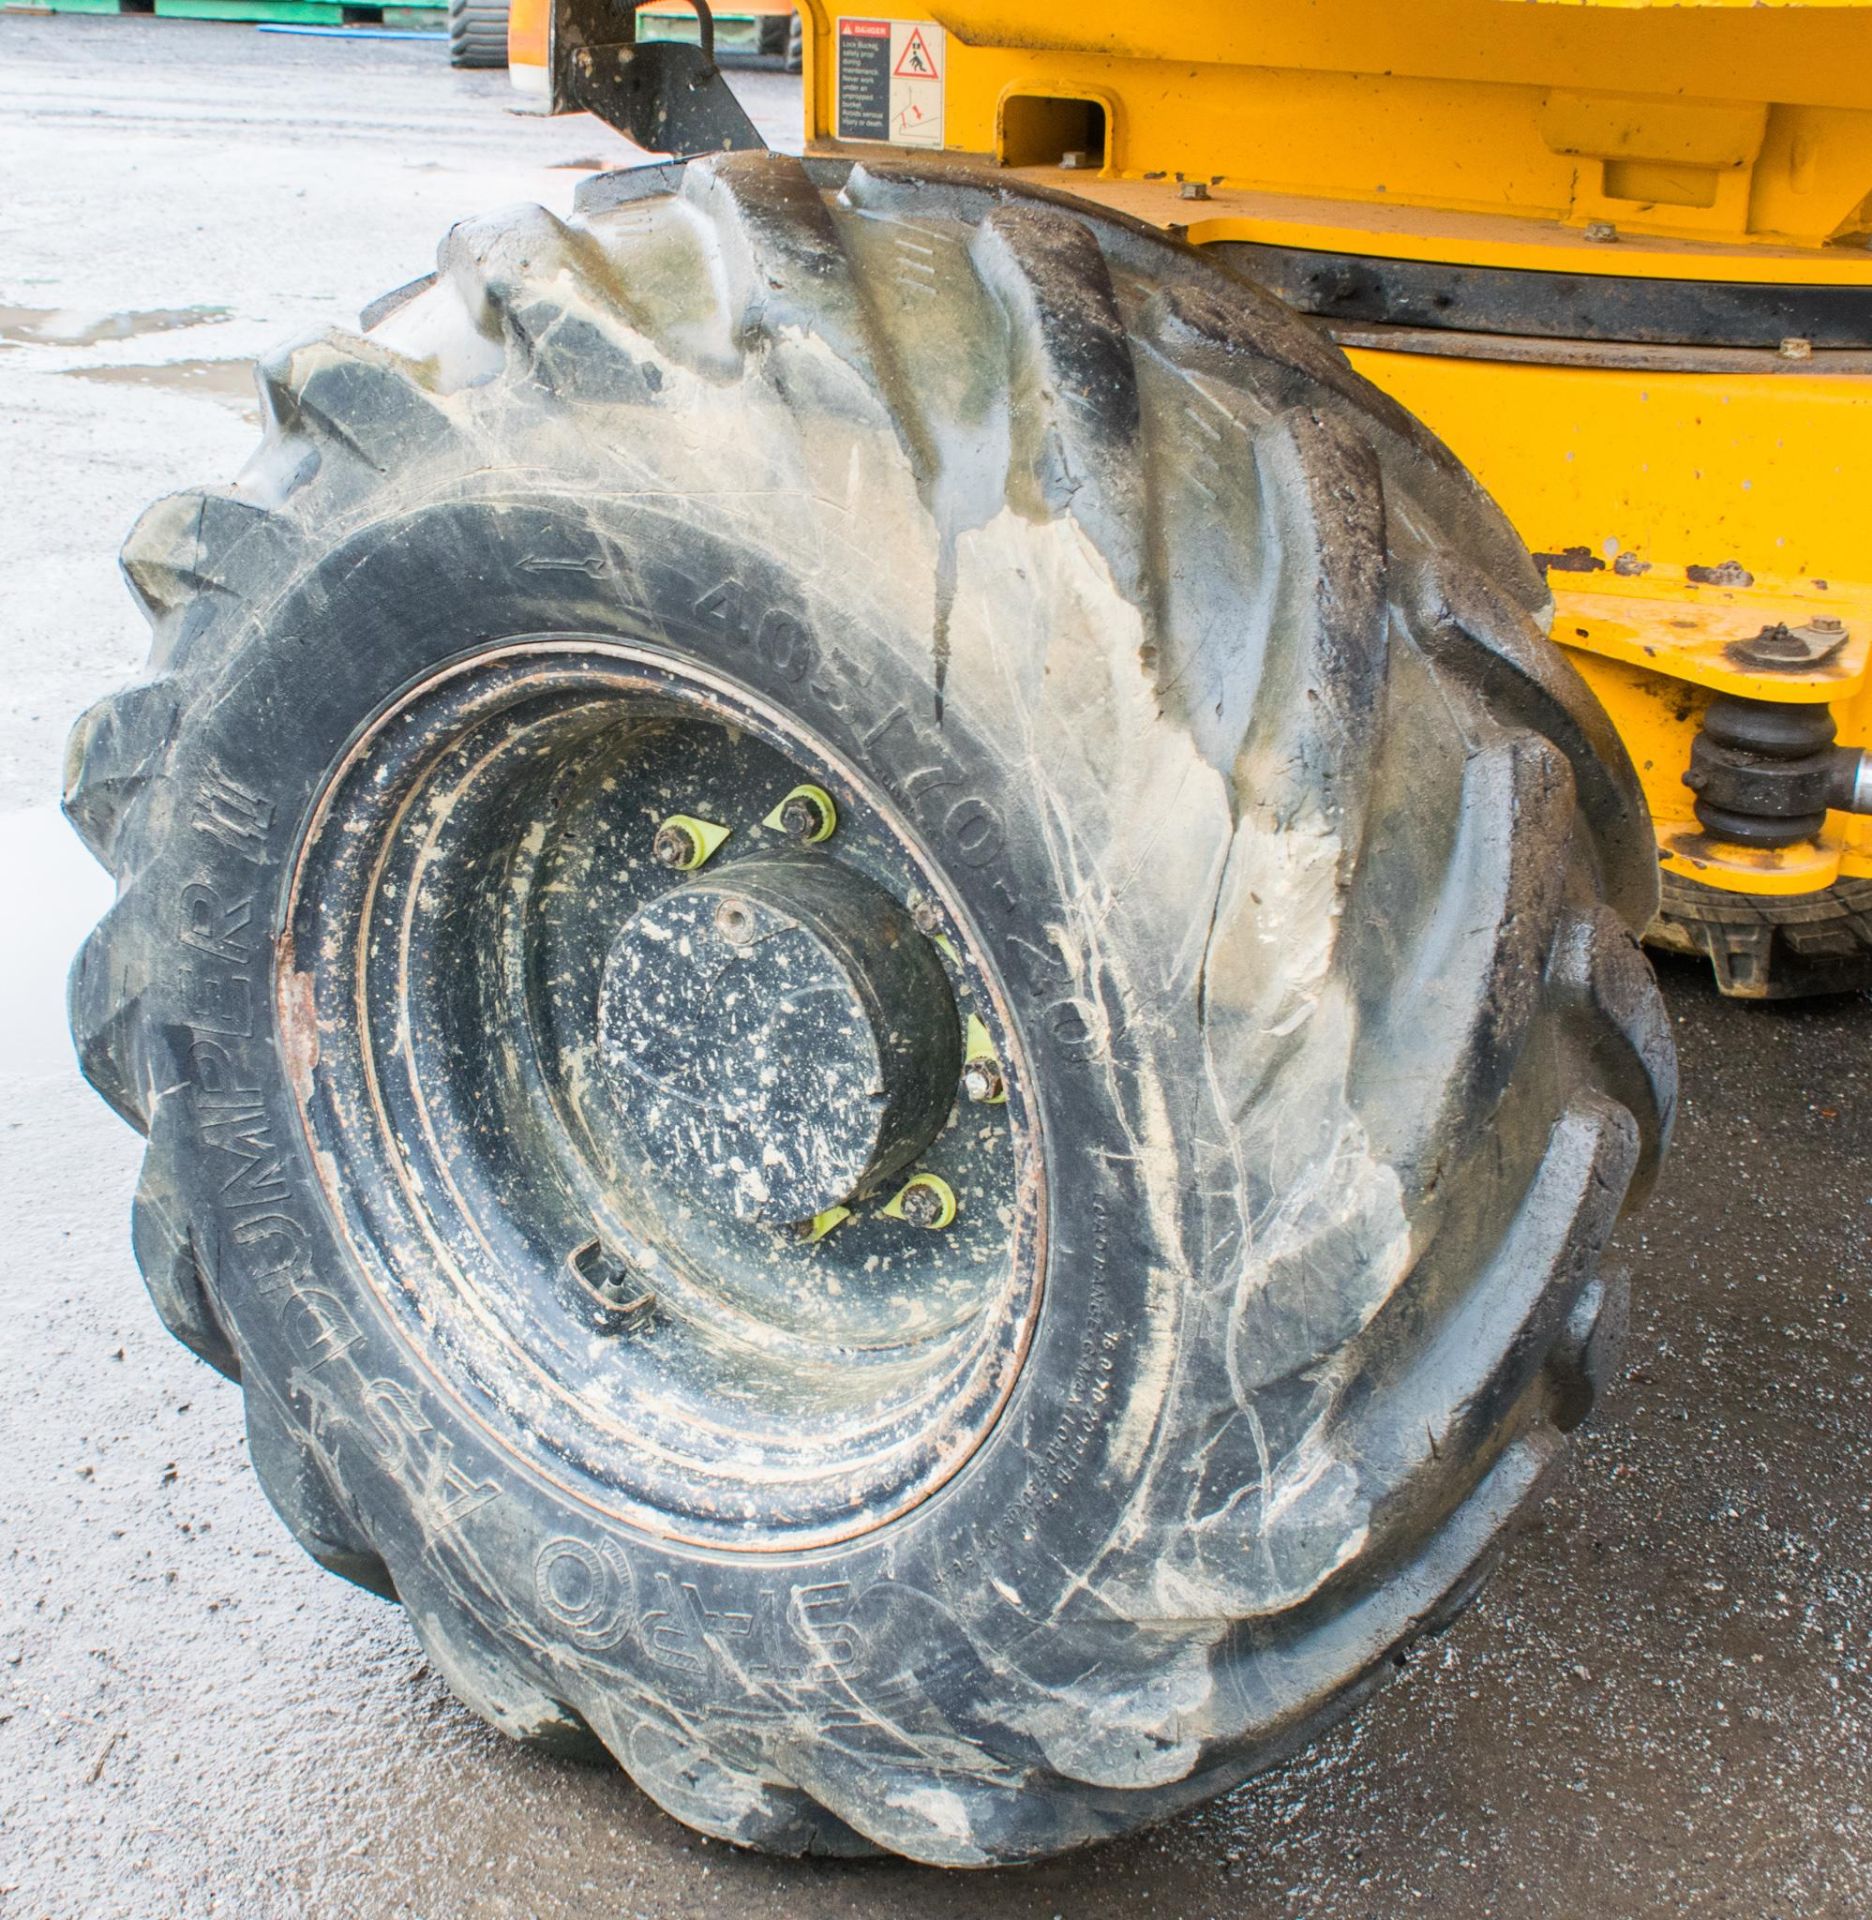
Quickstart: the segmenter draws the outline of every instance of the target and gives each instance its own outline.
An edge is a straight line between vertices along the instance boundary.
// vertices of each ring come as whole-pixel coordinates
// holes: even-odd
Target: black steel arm
[[[589,110],[644,148],[681,157],[710,151],[760,149],[766,144],[728,86],[714,59],[714,15],[705,0],[691,0],[700,25],[700,44],[636,39],[638,0],[553,0],[548,64],[552,112]]]

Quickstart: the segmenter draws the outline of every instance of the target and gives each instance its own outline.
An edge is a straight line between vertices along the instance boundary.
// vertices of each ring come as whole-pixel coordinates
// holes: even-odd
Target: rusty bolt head
[[[911,921],[918,931],[926,935],[932,935],[939,930],[940,920],[936,909],[928,900],[919,896],[911,902]]]
[[[656,863],[666,868],[681,870],[693,865],[701,848],[695,836],[689,829],[674,822],[668,822],[659,827],[652,844],[652,856]]]
[[[780,809],[779,820],[783,832],[796,842],[807,843],[822,835],[827,823],[824,807],[811,794],[799,793],[789,798]]]
[[[1764,670],[1789,671],[1820,664],[1838,652],[1844,641],[1845,625],[1838,616],[1819,616],[1805,625],[1793,628],[1782,622],[1766,626],[1751,638],[1732,644],[1728,651],[1739,664]]]
[[[962,1086],[969,1099],[979,1104],[996,1102],[1005,1096],[1004,1076],[999,1062],[993,1058],[983,1057],[969,1061],[963,1071]]]
[[[1791,659],[1805,657],[1806,649],[1803,642],[1785,623],[1775,623],[1765,627],[1744,644],[1755,656],[1774,659]]]
[[[1813,353],[1812,339],[1796,336],[1782,338],[1777,349],[1779,357],[1788,360],[1803,361],[1811,358]]]
[[[900,1203],[900,1210],[905,1221],[916,1227],[930,1229],[939,1225],[946,1210],[945,1198],[939,1189],[927,1184],[912,1183],[903,1193]]]
[[[1090,155],[1084,150],[1068,150],[1061,154],[1058,164],[1062,170],[1083,170],[1090,166]]]
[[[1606,244],[1617,242],[1619,238],[1619,231],[1614,223],[1602,220],[1590,220],[1584,225],[1583,238],[1588,242]]]
[[[1207,183],[1197,180],[1186,180],[1181,183],[1179,191],[1182,199],[1190,201],[1207,201],[1210,197],[1210,191]]]
[[[717,907],[714,918],[715,929],[725,941],[734,946],[743,946],[752,941],[755,931],[755,917],[752,909],[745,900],[732,896],[723,899]]]

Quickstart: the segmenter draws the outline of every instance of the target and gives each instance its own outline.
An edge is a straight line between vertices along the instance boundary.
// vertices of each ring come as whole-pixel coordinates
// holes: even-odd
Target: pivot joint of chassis
[[[1829,810],[1872,814],[1872,753],[1835,744],[1836,723],[1826,706],[1780,703],[1722,694],[1711,701],[1693,746],[1684,782],[1694,792],[1696,817],[1708,833],[1736,845],[1769,849],[1790,847],[1819,833]]]

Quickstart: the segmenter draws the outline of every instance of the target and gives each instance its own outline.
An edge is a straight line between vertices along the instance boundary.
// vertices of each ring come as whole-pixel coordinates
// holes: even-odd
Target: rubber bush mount
[[[460,69],[496,69],[508,66],[507,50],[509,10],[506,0],[449,0],[448,17],[450,66]]]
[[[755,154],[600,177],[569,226],[534,208],[453,229],[434,276],[380,303],[368,334],[311,337],[261,363],[264,444],[234,485],[162,501],[131,534],[122,564],[156,631],[150,678],[102,702],[75,730],[66,807],[121,892],[73,968],[71,1017],[86,1075],[150,1141],[134,1240],[156,1304],[178,1337],[246,1386],[256,1463],[275,1505],[317,1558],[400,1599],[433,1661],[472,1708],[521,1739],[601,1742],[663,1808],[714,1836],[779,1852],[886,1850],[951,1865],[1033,1860],[1159,1819],[1290,1755],[1467,1600],[1612,1365],[1624,1290],[1595,1269],[1621,1208],[1649,1182],[1671,1125],[1674,1053],[1639,934],[1657,905],[1652,828],[1606,715],[1544,636],[1546,591],[1500,513],[1436,441],[1269,296],[1158,233],[983,177]],[[792,712],[900,798],[1003,969],[1039,1112],[1049,1220],[1041,1310],[1012,1399],[963,1473],[890,1524],[804,1555],[698,1551],[613,1520],[413,1361],[322,1200],[291,1090],[323,1070],[281,1012],[272,949],[301,823],[359,727],[436,662],[538,632],[650,640]],[[774,609],[794,640],[758,643]]]

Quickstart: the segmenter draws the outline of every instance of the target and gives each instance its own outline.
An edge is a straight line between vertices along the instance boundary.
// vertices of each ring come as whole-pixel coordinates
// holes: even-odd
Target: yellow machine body
[[[1872,870],[1872,818],[1835,812],[1819,839],[1771,852],[1713,843],[1700,832],[1682,775],[1710,694],[1830,704],[1845,742],[1872,742],[1867,652],[1872,651],[1871,382],[1864,373],[1649,371],[1517,364],[1352,348],[1354,364],[1434,427],[1490,488],[1536,552],[1547,557],[1556,610],[1553,633],[1610,711],[1643,777],[1666,870],[1742,893],[1803,894]],[[1732,649],[1775,623],[1800,626],[1817,613],[1843,617],[1847,638],[1830,660],[1794,672],[1737,666]]]
[[[1863,5],[1599,5],[1480,0],[1182,0],[954,0],[886,11],[890,20],[924,20],[941,73],[940,148],[1183,232],[1193,244],[1243,243],[1370,258],[1669,283],[1872,288],[1872,10]],[[1807,894],[1872,872],[1872,817],[1832,812],[1818,838],[1771,851],[1718,843],[1700,830],[1683,779],[1702,710],[1715,692],[1830,706],[1843,744],[1872,744],[1872,345],[1816,348],[1792,331],[1785,346],[1601,345],[1508,334],[1335,325],[1358,368],[1426,421],[1481,478],[1549,569],[1558,639],[1609,708],[1645,779],[1667,872],[1751,896]],[[878,18],[804,0],[808,146],[862,157],[870,143],[840,139],[841,20]],[[1827,658],[1794,671],[1737,665],[1735,646],[1774,624],[1801,627],[1817,614],[1842,620],[1846,638]]]

